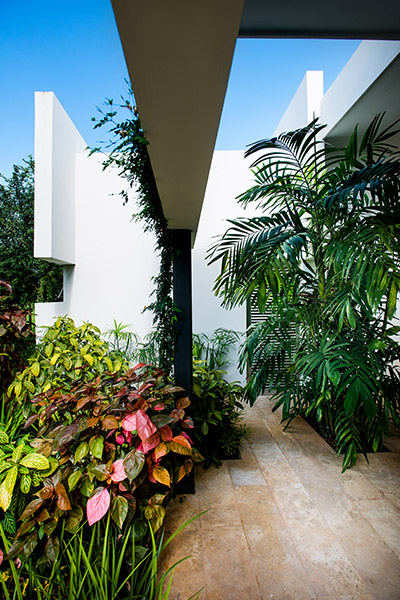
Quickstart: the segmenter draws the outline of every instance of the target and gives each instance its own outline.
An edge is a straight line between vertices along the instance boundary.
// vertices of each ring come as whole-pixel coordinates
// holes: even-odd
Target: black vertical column
[[[177,336],[174,351],[174,376],[176,383],[184,388],[188,393],[191,400],[192,398],[192,284],[191,261],[191,230],[172,230],[174,253],[173,276],[173,299],[179,310],[177,314]]]

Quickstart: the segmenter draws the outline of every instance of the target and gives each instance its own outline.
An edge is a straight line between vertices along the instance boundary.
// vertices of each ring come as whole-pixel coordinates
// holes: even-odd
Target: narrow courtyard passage
[[[185,600],[205,585],[199,600],[398,600],[400,596],[400,437],[392,436],[385,443],[390,452],[369,455],[369,465],[361,455],[354,469],[341,474],[341,459],[311,427],[300,418],[295,419],[287,431],[283,432],[279,414],[273,413],[271,401],[266,397],[260,397],[253,409],[247,408],[245,419],[252,432],[242,448],[242,460],[224,461],[222,468],[205,471],[200,467],[196,472],[196,495],[177,498],[168,505],[166,526],[168,534],[188,518],[208,509],[207,513],[195,521],[176,537],[165,555],[164,565],[168,566],[187,555],[192,555],[177,567],[170,600]]]

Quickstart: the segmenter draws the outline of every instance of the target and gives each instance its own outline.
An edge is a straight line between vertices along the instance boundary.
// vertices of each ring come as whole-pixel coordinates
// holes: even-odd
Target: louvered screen
[[[257,305],[257,292],[253,292],[251,299],[248,303],[247,310],[247,325],[249,326],[254,324],[261,323],[268,319],[273,315],[269,307],[273,301],[270,299],[268,299],[265,311],[261,313]],[[293,326],[289,328],[288,334],[292,339],[296,339],[296,327],[294,323]],[[284,365],[288,367],[289,361],[286,357]],[[278,327],[276,330],[277,337],[280,335]]]

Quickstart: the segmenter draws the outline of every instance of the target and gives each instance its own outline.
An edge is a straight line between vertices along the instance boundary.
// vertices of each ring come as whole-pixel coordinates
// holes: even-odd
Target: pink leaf
[[[126,433],[125,431],[125,437],[128,444],[131,444],[132,442],[133,437],[131,432],[127,431]]]
[[[146,440],[149,437],[153,434],[156,433],[157,429],[143,409],[139,409],[136,413],[136,428],[139,436],[142,441]]]
[[[125,441],[125,439],[123,435],[122,434],[118,434],[115,439],[116,443],[120,445],[122,445]]]
[[[158,403],[152,406],[154,407],[151,407],[155,410],[160,411],[165,409],[165,405],[162,403]]]
[[[193,445],[193,441],[191,439],[186,433],[182,431],[181,434],[183,436]]]
[[[0,565],[1,565],[3,561],[4,555],[2,550],[0,550]]]
[[[145,366],[145,363],[141,363],[137,364],[137,365],[133,367],[133,370],[137,370],[137,369],[142,367]]]
[[[159,434],[155,433],[142,442],[143,446],[143,452],[146,453],[150,451],[154,448],[160,443],[160,439]]]
[[[123,428],[124,429],[128,431],[133,431],[137,429],[137,413],[132,413],[134,414],[129,414],[125,416],[121,424]]]
[[[113,470],[110,476],[111,480],[116,483],[122,481],[127,478],[127,475],[124,468],[123,463],[123,459],[120,459],[116,461],[112,464]]]
[[[99,520],[107,513],[110,505],[110,497],[109,493],[107,489],[103,487],[98,487],[93,494],[88,500],[86,509],[89,527]]]

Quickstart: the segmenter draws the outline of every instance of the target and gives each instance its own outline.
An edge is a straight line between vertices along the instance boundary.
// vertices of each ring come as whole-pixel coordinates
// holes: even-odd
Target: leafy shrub
[[[192,470],[193,460],[201,460],[188,435],[181,428],[193,428],[192,420],[183,411],[190,403],[183,390],[170,384],[160,370],[143,365],[139,365],[123,374],[106,372],[88,382],[76,381],[69,392],[54,388],[41,392],[32,401],[38,410],[26,420],[25,429],[38,424],[37,436],[30,443],[37,453],[57,462],[52,475],[46,478],[20,516],[22,523],[7,558],[28,558],[35,549],[48,560],[52,560],[59,543],[60,527],[72,534],[77,532],[83,521],[85,512],[90,526],[101,519],[109,512],[114,523],[119,529],[136,517],[135,523],[151,523],[154,532],[162,525],[165,512],[162,504],[171,493],[172,486]]]
[[[106,341],[101,338],[99,329],[90,323],[85,323],[77,328],[70,317],[64,316],[58,318],[52,326],[45,328],[45,332],[33,353],[27,361],[28,365],[22,372],[18,373],[8,390],[8,394],[24,406],[27,416],[32,409],[31,400],[40,393],[44,393],[50,390],[69,391],[76,380],[81,382],[88,381],[94,377],[107,371],[116,372],[129,365],[118,354],[112,351]]]
[[[0,295],[0,339],[1,343],[0,362],[0,394],[3,394],[7,389],[17,371],[22,368],[28,355],[31,353],[34,347],[35,339],[31,326],[31,316],[29,312],[16,307],[4,305],[4,300],[8,299],[12,289],[10,284],[0,280],[0,285],[6,292]]]
[[[240,334],[234,330],[223,328],[218,328],[212,333],[208,335],[204,333],[193,335],[193,356],[194,360],[200,360],[205,361],[209,369],[213,370],[224,369],[229,363],[228,355],[231,349],[236,346],[240,338]]]
[[[205,468],[211,464],[218,466],[223,458],[237,455],[242,438],[247,435],[247,427],[241,423],[243,410],[243,406],[240,401],[244,393],[243,387],[238,382],[230,383],[223,378],[224,371],[209,368],[205,361],[195,361],[193,371],[193,389],[194,395],[192,409],[193,420],[195,427],[193,434],[196,445],[205,459]]]

